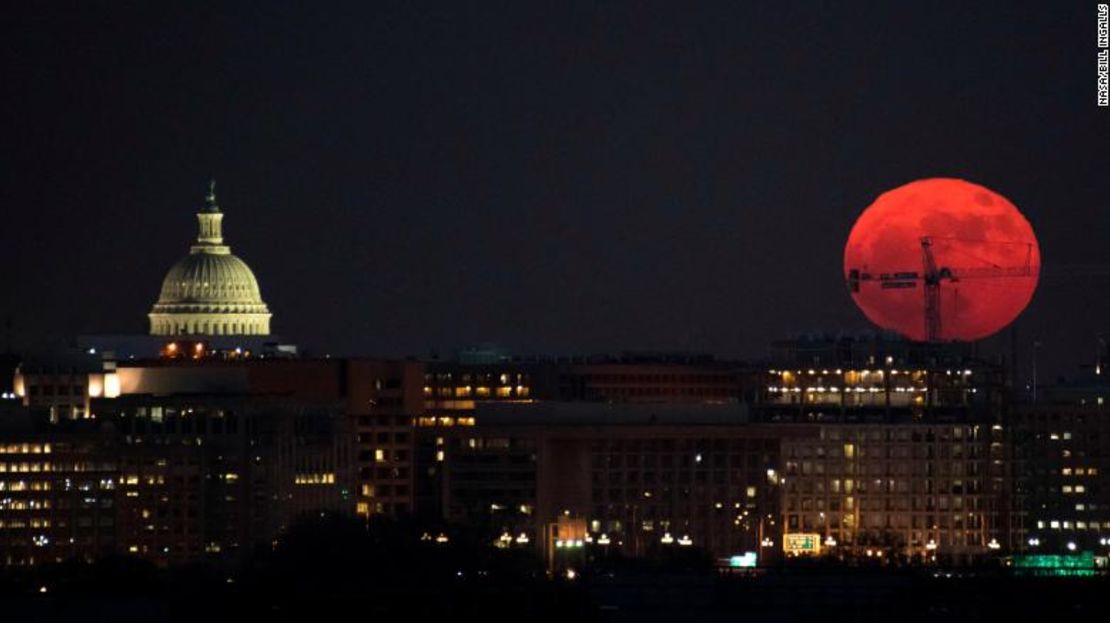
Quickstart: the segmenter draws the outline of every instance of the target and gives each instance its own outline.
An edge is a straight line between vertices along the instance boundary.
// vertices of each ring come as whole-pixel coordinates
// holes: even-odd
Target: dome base
[[[150,322],[150,334],[161,336],[194,335],[202,336],[225,335],[269,335],[271,313],[253,313],[245,314],[223,313],[152,313],[148,315]]]

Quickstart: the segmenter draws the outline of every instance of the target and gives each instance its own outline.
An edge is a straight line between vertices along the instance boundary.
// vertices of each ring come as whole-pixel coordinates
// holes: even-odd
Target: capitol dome
[[[176,262],[168,271],[163,281],[160,296],[149,314],[151,335],[268,335],[271,314],[263,300],[254,274],[244,261],[232,254],[222,238],[222,213],[216,203],[213,181],[210,185],[205,207],[197,214],[199,230],[196,242],[190,249],[190,253]]]

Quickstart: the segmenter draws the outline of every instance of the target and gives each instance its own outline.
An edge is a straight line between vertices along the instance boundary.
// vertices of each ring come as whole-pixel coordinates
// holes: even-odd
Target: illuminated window
[[[386,462],[386,455],[385,450],[381,449],[376,449],[374,452],[376,462]]]

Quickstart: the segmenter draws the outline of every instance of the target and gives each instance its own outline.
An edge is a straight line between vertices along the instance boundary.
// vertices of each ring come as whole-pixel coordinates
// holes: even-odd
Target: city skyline
[[[519,353],[683,350],[759,359],[772,339],[813,331],[854,332],[872,328],[851,302],[839,270],[844,244],[855,218],[881,192],[920,177],[957,176],[998,189],[1028,217],[1041,241],[1045,269],[1034,301],[1016,323],[1023,366],[1038,339],[1045,374],[1066,374],[1093,360],[1107,309],[1104,199],[1096,180],[1109,127],[1094,103],[1093,8],[1013,3],[994,7],[948,7],[928,12],[913,4],[825,15],[803,5],[699,10],[567,7],[548,15],[530,7],[422,10],[379,6],[342,21],[323,11],[277,7],[262,12],[182,6],[112,11],[20,7],[5,27],[11,78],[4,85],[6,117],[17,120],[5,168],[5,265],[19,267],[2,310],[22,348],[40,336],[146,332],[145,317],[160,278],[178,254],[209,177],[215,177],[236,249],[260,275],[276,334],[319,352],[426,356],[489,341]],[[1011,336],[1006,331],[981,345],[1005,353]]]

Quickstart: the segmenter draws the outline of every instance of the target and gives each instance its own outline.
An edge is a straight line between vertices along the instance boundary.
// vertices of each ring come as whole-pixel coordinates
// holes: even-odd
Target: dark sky
[[[165,270],[188,249],[208,175],[216,176],[228,241],[257,273],[278,334],[315,349],[364,354],[422,354],[491,341],[523,353],[655,349],[707,350],[723,355],[762,356],[770,339],[806,331],[866,329],[841,280],[841,254],[854,219],[880,192],[917,178],[952,175],[987,185],[1015,202],[1038,232],[1045,264],[1042,286],[1018,324],[1020,344],[1040,338],[1049,361],[1089,363],[1110,312],[1109,279],[1063,266],[1110,266],[1107,158],[1110,110],[1095,107],[1095,3],[1082,2],[700,3],[609,3],[543,7],[517,2],[405,3],[227,3],[21,2],[6,8],[0,40],[3,61],[2,252],[5,281],[0,312],[11,315],[19,341],[54,334],[142,332]]]

